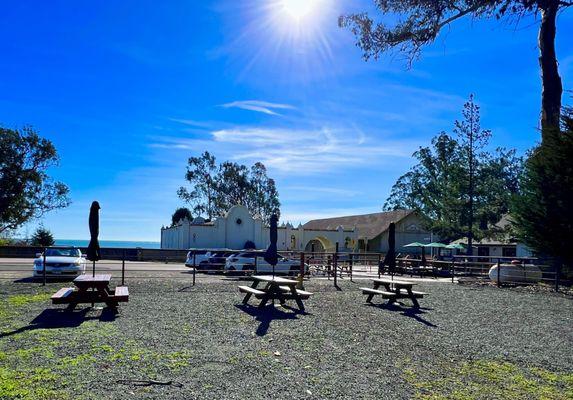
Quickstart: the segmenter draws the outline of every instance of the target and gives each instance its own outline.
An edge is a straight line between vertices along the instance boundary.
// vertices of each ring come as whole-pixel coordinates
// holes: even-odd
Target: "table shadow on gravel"
[[[371,307],[379,308],[385,311],[397,312],[404,316],[411,318],[425,325],[433,328],[437,328],[437,325],[434,324],[420,316],[434,309],[422,307],[418,308],[393,304],[389,305],[385,303],[378,304],[370,303],[366,303]]]
[[[271,304],[261,308],[249,305],[240,304],[234,306],[252,316],[260,323],[256,331],[256,336],[263,336],[267,334],[270,325],[273,320],[298,320],[298,315],[311,315],[306,312],[302,312],[297,309],[284,305],[279,307],[291,310],[291,312],[286,312],[278,308]]]
[[[71,311],[64,309],[47,309],[43,311],[37,316],[27,325],[11,331],[0,333],[0,339],[6,337],[16,335],[27,331],[31,331],[39,329],[75,328],[80,326],[84,322],[92,320],[98,320],[103,323],[107,322],[111,322],[115,320],[116,314],[113,309],[104,308],[99,316],[87,316],[87,313],[91,310],[90,306],[77,311]]]

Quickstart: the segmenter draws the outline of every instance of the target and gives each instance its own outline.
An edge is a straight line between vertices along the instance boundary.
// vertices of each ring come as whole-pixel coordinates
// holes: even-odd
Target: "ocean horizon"
[[[101,248],[141,248],[160,249],[160,242],[148,241],[131,241],[109,240],[100,240],[99,243]],[[87,247],[89,243],[89,240],[58,239],[57,239],[55,239],[55,246],[68,246],[83,247]]]

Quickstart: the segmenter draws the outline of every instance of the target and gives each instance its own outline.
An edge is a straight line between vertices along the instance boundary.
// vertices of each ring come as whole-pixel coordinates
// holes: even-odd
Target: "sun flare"
[[[300,20],[308,16],[315,10],[316,6],[317,0],[281,0],[281,4],[284,11],[296,20]]]

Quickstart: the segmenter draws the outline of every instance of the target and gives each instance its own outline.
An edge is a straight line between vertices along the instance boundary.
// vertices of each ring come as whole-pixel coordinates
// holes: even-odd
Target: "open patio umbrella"
[[[414,243],[410,243],[403,246],[404,247],[423,247],[424,245],[424,244],[417,242],[412,242]]]
[[[383,263],[383,265],[387,265],[393,277],[395,270],[396,261],[395,242],[395,223],[393,222],[389,224],[388,247],[388,251],[385,256]]]
[[[433,242],[425,245],[424,246],[424,247],[433,248],[445,248],[448,246],[442,243],[437,242]]]
[[[93,274],[95,277],[95,262],[101,259],[100,248],[98,239],[99,233],[99,214],[100,206],[97,201],[93,201],[90,208],[89,219],[90,241],[87,250],[87,259],[93,262]]]
[[[278,261],[277,245],[278,237],[278,232],[277,228],[278,218],[276,214],[272,214],[270,220],[270,243],[265,253],[264,258],[265,261],[272,265],[273,269],[273,278],[275,275],[275,267]]]
[[[421,249],[421,264],[423,267],[426,263],[425,252],[425,247],[426,245],[419,242],[414,242],[403,246],[404,247],[420,247]]]
[[[446,246],[447,249],[456,250],[465,250],[466,248],[463,244],[459,243],[453,243]],[[459,254],[459,252],[456,253]]]
[[[446,248],[446,245],[442,243],[437,242],[434,242],[424,245],[424,247],[431,248],[437,248],[438,250],[438,257],[442,256],[441,255],[441,250],[442,248]]]

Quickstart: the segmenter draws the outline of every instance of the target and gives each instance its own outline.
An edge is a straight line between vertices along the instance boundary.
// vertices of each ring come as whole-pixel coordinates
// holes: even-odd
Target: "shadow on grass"
[[[29,325],[10,331],[0,333],[0,339],[22,333],[28,331],[39,329],[47,329],[70,328],[79,327],[83,322],[91,320],[98,320],[102,322],[110,322],[115,320],[117,314],[116,310],[109,308],[104,308],[99,316],[87,316],[87,313],[91,310],[90,306],[77,311],[71,311],[64,309],[46,309],[33,319]]]
[[[410,307],[394,304],[389,305],[385,303],[380,304],[368,303],[368,305],[390,311],[394,312],[398,312],[402,315],[413,319],[425,325],[434,328],[438,326],[420,316],[424,314],[433,309],[427,308],[422,308]]]
[[[271,304],[261,308],[249,305],[239,304],[234,306],[254,317],[260,324],[256,331],[257,336],[263,336],[267,333],[271,323],[274,320],[294,320],[298,319],[298,315],[309,315],[308,313],[302,312],[296,308],[285,305],[275,307],[275,306]],[[280,308],[291,310],[293,312],[285,312]]]

